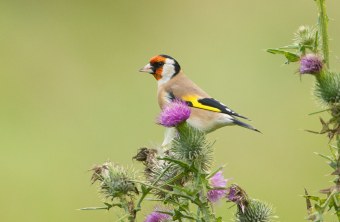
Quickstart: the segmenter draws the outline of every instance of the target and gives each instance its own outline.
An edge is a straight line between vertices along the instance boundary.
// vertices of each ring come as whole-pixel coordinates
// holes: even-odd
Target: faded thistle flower
[[[299,70],[300,74],[319,74],[321,71],[323,67],[323,63],[321,58],[318,55],[314,54],[306,54],[305,56],[301,57],[300,62],[300,68]]]
[[[216,174],[209,179],[210,186],[217,188],[222,188],[226,187],[227,181],[223,176],[222,171],[218,171]],[[212,202],[216,202],[220,200],[222,198],[226,196],[227,190],[219,189],[212,189],[208,191],[207,196],[209,201]]]
[[[145,167],[144,172],[146,178],[149,183],[166,190],[172,190],[171,185],[177,184],[178,185],[183,185],[183,177],[175,177],[179,174],[179,169],[176,165],[172,165],[170,162],[160,159],[160,155],[156,149],[142,148],[138,152],[134,159],[143,163]],[[154,188],[153,193],[159,197],[163,197],[167,194],[165,192],[155,189]],[[162,155],[162,157],[172,157],[169,151],[165,151]]]
[[[126,170],[126,169],[111,162],[107,162],[102,165],[96,166],[92,169],[93,173],[91,179],[92,183],[99,182],[99,191],[103,194],[105,198],[110,198],[111,200],[122,197],[126,195],[131,196],[136,193],[139,193],[135,185],[131,180],[133,179],[133,175],[130,175]]]
[[[144,222],[168,222],[173,221],[170,219],[172,219],[171,215],[165,213],[157,212],[160,211],[168,211],[167,209],[163,209],[156,207],[154,211],[147,216]]]
[[[158,123],[166,127],[174,127],[184,122],[190,117],[191,111],[190,107],[183,101],[178,99],[177,99],[166,105],[163,109],[159,117],[158,118]]]
[[[232,184],[227,190],[227,199],[232,202],[234,202],[238,207],[239,211],[244,212],[249,203],[248,197],[246,193],[242,188],[235,184]]]
[[[137,155],[132,158],[134,159],[141,162],[146,166],[152,165],[155,160],[156,160],[158,155],[158,151],[155,149],[151,149],[144,147],[143,147],[139,149]]]

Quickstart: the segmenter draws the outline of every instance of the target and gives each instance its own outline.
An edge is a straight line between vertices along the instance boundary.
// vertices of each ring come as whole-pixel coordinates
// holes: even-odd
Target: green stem
[[[145,198],[149,192],[144,192],[146,193],[143,193],[136,206],[135,211],[136,213],[141,210],[141,204],[142,202]]]
[[[135,222],[135,213],[130,211],[129,205],[130,205],[129,201],[125,198],[121,198],[120,200],[122,203],[123,208],[126,214],[128,215],[127,218],[129,222]],[[121,218],[120,220],[122,220]]]
[[[181,217],[192,220],[196,220],[197,219],[191,216],[182,214],[181,213]],[[174,215],[170,212],[164,211],[155,211],[163,214],[166,214],[172,216]]]
[[[322,213],[323,215],[324,213],[327,209],[328,209],[330,201],[332,200],[333,197],[334,199],[334,195],[338,192],[335,190],[333,190],[329,196],[328,196],[326,200],[320,208],[320,210]]]
[[[129,216],[129,214],[125,214],[127,215],[124,215],[117,220],[116,222],[119,222],[124,221],[122,220]]]
[[[159,187],[153,186],[144,182],[136,180],[131,180],[131,182],[133,182],[141,184],[153,189],[156,189],[163,192],[168,194],[171,195],[182,197],[187,199],[193,202],[194,203],[196,203],[194,199],[190,196],[178,193],[177,193],[163,189]]]
[[[148,190],[142,194],[141,198],[139,200],[135,209],[135,212],[137,212],[141,210],[141,204],[142,202],[150,191],[151,191],[152,188],[148,188]],[[169,165],[158,177],[151,185],[152,186],[156,185],[156,184],[165,174],[170,168],[173,165]]]
[[[322,44],[322,48],[324,60],[325,63],[327,68],[329,69],[329,47],[328,40],[329,42],[328,33],[328,17],[326,13],[326,11],[325,0],[316,0],[316,1],[318,8],[319,13],[318,18],[318,25],[319,33],[321,38]]]
[[[211,213],[209,207],[209,203],[208,203],[206,198],[207,192],[205,183],[203,183],[202,178],[203,174],[200,172],[199,172],[194,176],[196,176],[195,185],[199,191],[200,190],[202,191],[197,194],[200,197],[196,198],[200,201],[199,202],[197,205],[199,209],[199,212],[202,216],[202,221],[209,222],[211,218]]]
[[[165,182],[163,186],[168,185],[170,185],[176,181],[180,178],[184,176],[185,174],[185,172],[181,172],[181,173],[175,176],[171,179]]]
[[[339,152],[340,148],[340,136],[338,133],[336,136],[337,145],[336,143],[337,149],[336,148],[337,162],[337,170],[340,171],[340,150]],[[335,182],[337,187],[340,187],[340,176],[338,175],[337,174],[336,182]]]
[[[196,214],[197,218],[200,218],[200,213],[201,215],[200,208],[201,207],[197,207],[197,213]]]
[[[152,186],[156,185],[157,183],[165,174],[173,165],[171,163],[167,168],[163,170],[163,171],[152,184]]]

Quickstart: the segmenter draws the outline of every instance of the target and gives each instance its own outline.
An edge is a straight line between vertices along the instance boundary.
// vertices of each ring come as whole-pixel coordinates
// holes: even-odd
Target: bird
[[[249,120],[248,118],[237,113],[222,103],[212,97],[203,90],[185,75],[181,68],[180,64],[172,57],[164,54],[153,56],[149,61],[150,62],[138,71],[142,72],[152,74],[157,81],[158,88],[157,95],[158,103],[161,109],[174,100],[177,99],[184,101],[191,109],[191,113],[189,118],[186,122],[192,127],[205,133],[209,133],[225,126],[236,125],[255,131],[260,132],[259,130],[248,124],[241,121],[238,118]],[[162,145],[168,144],[176,134],[176,130],[169,130],[165,133],[166,137]]]

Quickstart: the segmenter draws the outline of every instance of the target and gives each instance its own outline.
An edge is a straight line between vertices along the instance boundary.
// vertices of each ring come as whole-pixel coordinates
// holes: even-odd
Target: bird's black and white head
[[[170,80],[170,79],[174,77],[180,72],[181,68],[177,61],[173,58],[167,55],[158,55],[151,58],[148,64],[143,67],[143,68],[138,71],[143,72],[144,72],[152,74],[158,82],[158,84],[163,84]]]

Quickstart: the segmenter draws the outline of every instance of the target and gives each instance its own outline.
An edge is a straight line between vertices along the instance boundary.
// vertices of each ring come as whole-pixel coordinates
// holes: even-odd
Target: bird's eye
[[[161,62],[156,62],[155,65],[157,67],[159,67],[163,65],[165,63]]]

